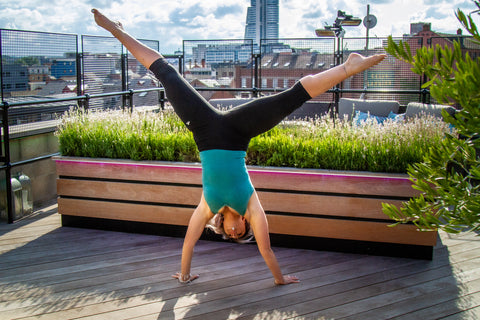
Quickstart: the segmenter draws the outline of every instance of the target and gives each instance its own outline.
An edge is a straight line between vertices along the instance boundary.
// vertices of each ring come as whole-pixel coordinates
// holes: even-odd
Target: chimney
[[[205,59],[203,59],[202,58],[201,63],[202,68],[205,68]]]
[[[431,24],[429,23],[424,23],[423,26],[423,30],[421,31],[431,31]]]
[[[457,35],[462,35],[462,29],[458,28],[460,29],[457,29]]]

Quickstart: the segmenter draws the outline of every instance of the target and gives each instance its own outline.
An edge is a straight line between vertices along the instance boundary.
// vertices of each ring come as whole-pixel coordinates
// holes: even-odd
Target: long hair
[[[226,233],[223,226],[224,218],[222,213],[218,213],[206,224],[206,228],[218,234],[222,235],[223,239],[233,241],[239,243],[249,243],[254,241],[254,236],[253,231],[250,227],[250,224],[245,219],[245,234],[241,238],[235,239],[230,238]]]

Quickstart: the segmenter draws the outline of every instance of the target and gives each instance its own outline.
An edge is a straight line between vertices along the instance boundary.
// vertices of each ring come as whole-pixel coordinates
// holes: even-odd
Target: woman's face
[[[223,227],[226,234],[232,239],[238,239],[244,236],[246,231],[245,223],[245,219],[243,216],[237,215],[229,215],[224,218]]]

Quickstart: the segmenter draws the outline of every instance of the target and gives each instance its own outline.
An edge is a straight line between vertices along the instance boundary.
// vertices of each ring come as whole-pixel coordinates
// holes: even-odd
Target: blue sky
[[[243,39],[247,7],[251,4],[249,0],[152,0],[148,1],[134,0],[53,0],[46,1],[30,0],[0,0],[0,28],[93,35],[108,35],[108,33],[95,25],[90,12],[91,7],[96,7],[115,19],[122,21],[127,31],[137,38],[159,40],[161,53],[170,53],[182,47],[182,40],[219,39]],[[365,17],[368,3],[370,6],[370,13],[377,17],[378,23],[370,32],[370,36],[384,37],[389,35],[400,36],[410,31],[410,22],[431,22],[433,31],[449,33],[455,33],[460,26],[454,15],[455,9],[460,8],[467,13],[477,8],[471,0],[293,0],[280,0],[280,38],[306,38],[315,37],[314,30],[334,21],[338,9],[361,18]],[[347,28],[346,37],[365,37],[366,30],[363,26]],[[478,25],[480,15],[475,16]]]

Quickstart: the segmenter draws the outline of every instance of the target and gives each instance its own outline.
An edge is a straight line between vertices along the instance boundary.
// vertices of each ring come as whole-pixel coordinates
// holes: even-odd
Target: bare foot
[[[369,57],[365,57],[357,53],[351,53],[348,58],[344,65],[346,74],[350,77],[355,74],[363,71],[381,62],[387,55],[385,54],[377,54]]]
[[[95,22],[101,27],[108,31],[114,35],[118,32],[120,31],[124,31],[121,23],[117,21],[113,21],[108,18],[96,9],[92,9],[91,11],[94,15]]]

